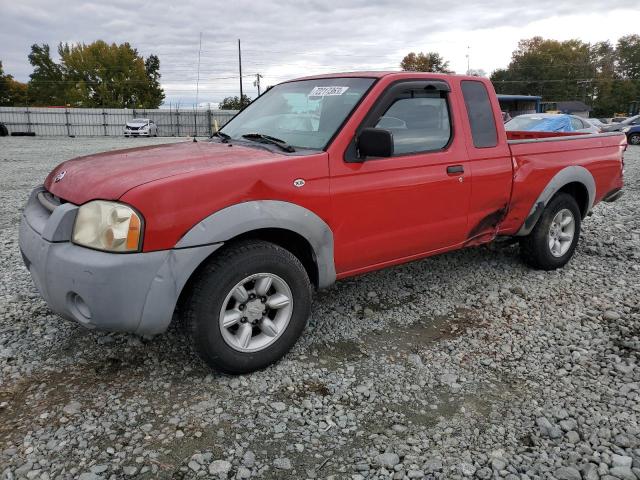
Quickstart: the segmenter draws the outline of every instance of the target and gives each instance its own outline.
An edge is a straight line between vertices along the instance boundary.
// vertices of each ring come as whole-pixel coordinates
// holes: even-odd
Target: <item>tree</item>
[[[620,38],[617,43],[616,54],[618,61],[618,73],[622,78],[640,80],[640,35],[632,34]]]
[[[628,35],[620,39],[615,48],[608,42],[600,42],[589,44],[574,39],[562,42],[535,37],[520,41],[507,68],[494,71],[490,77],[498,93],[541,95],[545,101],[581,100],[593,107],[593,114],[597,116],[608,116],[618,112],[627,112],[630,102],[640,97],[640,35]]]
[[[28,86],[28,94],[30,103],[37,105],[65,105],[65,93],[66,87],[64,81],[62,68],[52,60],[49,45],[45,44],[41,45],[34,44],[28,57],[29,61],[34,68],[33,72],[30,76],[30,80]]]
[[[27,102],[27,85],[14,79],[12,75],[4,74],[2,62],[0,60],[0,106],[8,106],[25,105]]]
[[[593,114],[596,116],[608,116],[619,110],[618,107],[621,101],[620,95],[622,91],[627,89],[626,85],[619,89],[619,80],[616,70],[617,59],[615,47],[607,41],[592,44],[591,53],[591,60],[593,63],[594,72],[593,89]]]
[[[36,105],[72,105],[77,107],[156,108],[163,102],[164,94],[160,85],[159,60],[157,56],[151,55],[145,60],[129,43],[111,44],[99,40],[89,44],[59,44],[58,49],[60,64],[55,63],[51,58],[49,45],[33,45],[29,59],[34,68],[29,86],[31,98]]]
[[[540,95],[551,101],[574,99],[581,99],[584,88],[582,84],[577,84],[578,80],[588,79],[593,77],[590,46],[579,40],[560,41],[543,39],[541,36],[519,41],[517,49],[513,52],[511,61],[506,69],[499,69],[490,76],[499,93]]]
[[[147,76],[149,80],[149,88],[147,92],[147,98],[145,99],[145,103],[150,104],[156,104],[159,106],[165,98],[165,94],[160,84],[160,61],[158,57],[152,54],[145,61],[145,68]]]
[[[239,96],[228,97],[224,98],[222,102],[219,104],[219,108],[225,110],[239,110],[245,107],[251,103],[252,99],[243,93],[242,100],[243,100],[241,104],[240,100]]]
[[[439,54],[435,52],[429,52],[425,54],[421,52],[417,54],[412,51],[401,60],[400,67],[405,71],[451,73],[451,72],[448,68],[449,62],[444,60],[444,58]]]
[[[486,77],[487,75],[486,71],[483,69],[470,69],[467,71],[467,75],[482,77]]]

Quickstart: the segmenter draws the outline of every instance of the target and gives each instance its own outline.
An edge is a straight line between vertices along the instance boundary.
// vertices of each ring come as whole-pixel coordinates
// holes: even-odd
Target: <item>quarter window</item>
[[[497,144],[497,131],[493,111],[487,90],[482,82],[474,81],[462,81],[462,91],[466,107],[474,145],[477,148],[495,147]]]
[[[404,92],[396,98],[377,123],[375,127],[386,129],[392,132],[394,144],[394,154],[398,155],[443,149],[448,144],[451,136],[451,130],[449,114],[446,97],[438,92],[411,92]]]

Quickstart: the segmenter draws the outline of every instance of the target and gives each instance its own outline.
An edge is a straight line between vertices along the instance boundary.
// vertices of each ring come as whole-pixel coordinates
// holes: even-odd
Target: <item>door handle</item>
[[[463,165],[453,165],[447,167],[447,173],[451,175],[464,173],[464,169]]]

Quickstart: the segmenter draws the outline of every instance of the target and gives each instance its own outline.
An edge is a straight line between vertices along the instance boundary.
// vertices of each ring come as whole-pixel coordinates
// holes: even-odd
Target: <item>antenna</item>
[[[199,39],[198,61],[197,70],[196,93],[196,100],[194,110],[194,142],[196,141],[195,137],[197,136],[197,111],[199,99],[199,78],[200,72],[201,56],[202,36],[202,32],[200,32]]]
[[[198,105],[199,97],[199,77],[200,73],[201,57],[202,36],[202,32],[200,32],[199,39],[198,61],[197,68],[197,72],[196,93],[196,106]]]
[[[243,92],[242,71],[241,46],[241,42],[239,38],[238,41],[238,50],[239,72],[239,76],[240,98],[240,109],[242,109],[243,105]]]

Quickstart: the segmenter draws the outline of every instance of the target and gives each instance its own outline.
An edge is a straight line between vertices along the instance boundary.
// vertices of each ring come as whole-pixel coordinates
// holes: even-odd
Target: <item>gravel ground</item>
[[[189,478],[373,478],[640,479],[640,306],[640,147],[630,147],[626,155],[626,194],[617,203],[599,205],[588,219],[574,259],[562,270],[548,273],[527,269],[519,260],[516,246],[499,245],[470,249],[344,281],[317,295],[311,321],[301,341],[283,361],[264,371],[241,377],[228,377],[211,372],[194,356],[177,328],[150,340],[128,335],[87,331],[52,314],[38,295],[20,259],[17,242],[19,214],[30,190],[61,160],[81,154],[167,140],[0,138],[0,478],[54,479]]]

